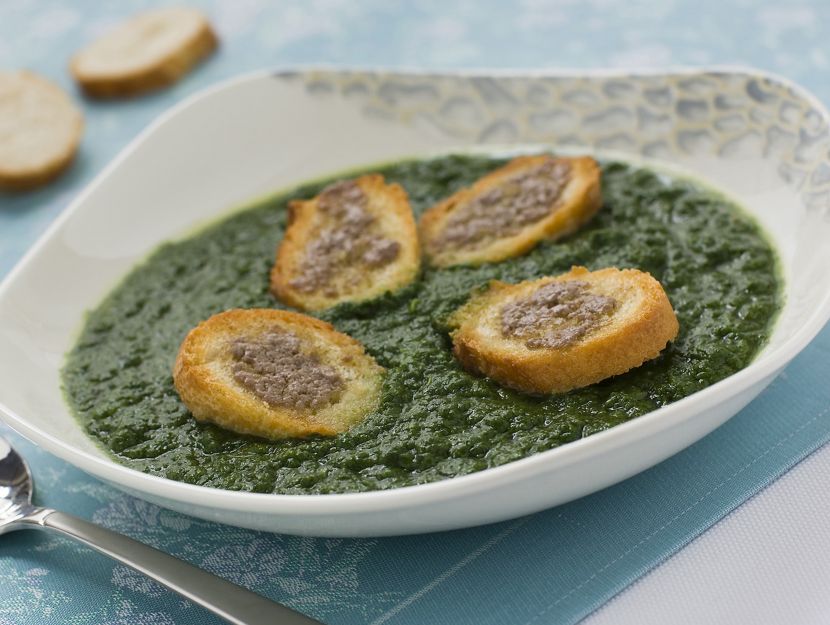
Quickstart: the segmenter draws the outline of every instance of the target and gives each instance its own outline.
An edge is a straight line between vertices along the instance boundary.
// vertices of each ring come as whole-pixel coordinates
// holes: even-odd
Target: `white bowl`
[[[0,286],[0,412],[8,424],[50,452],[93,475],[139,497],[188,514],[245,527],[297,534],[340,536],[388,535],[443,530],[497,521],[537,511],[601,489],[649,467],[693,443],[741,409],[815,336],[830,316],[830,167],[827,111],[814,97],[783,79],[753,70],[713,69],[646,73],[428,74],[312,69],[250,75],[216,86],[181,103],[150,126],[110,164],[68,208]],[[140,473],[113,462],[85,435],[68,410],[61,393],[59,370],[78,333],[85,312],[99,302],[119,278],[163,240],[181,237],[194,227],[258,195],[344,168],[428,152],[517,145],[614,151],[630,158],[651,157],[706,179],[740,201],[768,229],[780,253],[786,282],[786,302],[768,346],[748,368],[694,395],[609,430],[500,467],[431,484],[370,493],[312,496],[251,494],[193,486]]]

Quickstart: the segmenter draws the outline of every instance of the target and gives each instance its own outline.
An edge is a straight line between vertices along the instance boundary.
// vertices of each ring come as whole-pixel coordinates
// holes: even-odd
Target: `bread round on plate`
[[[207,18],[199,10],[183,7],[169,7],[144,12],[132,17],[76,53],[70,61],[70,71],[83,90],[90,96],[101,98],[131,96],[166,86],[175,82],[217,47],[218,40]]]
[[[15,72],[0,72],[0,188],[15,190],[29,189],[48,182],[67,168],[76,154],[83,130],[83,116],[64,91],[52,83],[30,72],[19,71]]]
[[[420,219],[420,235],[426,256],[433,266],[444,267],[461,264],[476,265],[489,262],[497,262],[526,253],[544,239],[554,239],[574,232],[594,215],[601,205],[600,170],[595,160],[589,157],[555,157],[548,155],[518,157],[480,179],[471,187],[460,190],[425,212]]]
[[[562,392],[589,385],[630,370],[657,356],[677,334],[679,325],[671,305],[660,283],[647,273],[632,269],[607,268],[592,272],[583,267],[575,267],[569,273],[511,285],[494,281],[485,292],[474,296],[450,318],[455,355],[465,368],[489,377],[506,386],[531,393],[545,394]]]
[[[306,201],[290,202],[288,226],[277,251],[275,264],[271,273],[271,291],[281,301],[304,310],[321,310],[343,302],[355,302],[371,299],[389,291],[394,291],[412,282],[417,276],[420,265],[420,254],[415,223],[406,191],[398,184],[386,184],[382,175],[370,174],[351,180],[344,180],[328,186],[318,196]]]
[[[358,422],[378,405],[383,370],[356,340],[335,330],[330,324],[299,313],[269,309],[234,309],[214,315],[189,332],[181,345],[174,367],[174,383],[182,400],[197,420],[211,422],[233,431],[275,439],[316,435],[331,436],[343,431]]]

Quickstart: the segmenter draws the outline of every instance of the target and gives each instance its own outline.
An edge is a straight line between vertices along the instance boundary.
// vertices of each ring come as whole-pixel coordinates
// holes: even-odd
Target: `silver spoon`
[[[50,509],[32,505],[33,479],[25,460],[0,436],[0,534],[19,529],[48,529],[72,538],[142,573],[236,625],[321,625],[319,621],[307,617],[283,605],[276,603],[149,546],[81,519]]]

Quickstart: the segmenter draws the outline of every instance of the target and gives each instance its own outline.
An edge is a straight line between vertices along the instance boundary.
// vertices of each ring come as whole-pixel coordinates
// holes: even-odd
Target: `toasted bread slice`
[[[289,223],[276,255],[276,262],[271,273],[271,290],[278,299],[295,307],[306,310],[321,310],[340,303],[368,300],[388,291],[394,291],[412,282],[419,272],[420,256],[416,227],[406,192],[399,184],[386,185],[382,175],[371,174],[332,184],[311,200],[291,202],[289,206]]]
[[[472,187],[462,189],[425,212],[420,219],[420,235],[426,256],[432,266],[443,267],[462,264],[476,265],[489,262],[497,262],[527,253],[543,239],[554,239],[573,232],[590,219],[601,206],[600,169],[595,160],[589,157],[568,158],[540,155],[519,157],[480,179]]]
[[[234,309],[213,316],[190,331],[182,343],[174,367],[174,382],[182,400],[197,420],[212,422],[233,431],[275,439],[316,435],[331,436],[350,428],[378,405],[383,370],[356,340],[334,330],[330,324],[298,313],[269,309]]]
[[[589,385],[630,370],[657,356],[677,334],[679,325],[671,305],[660,283],[647,273],[631,269],[607,268],[592,272],[582,267],[575,267],[567,274],[511,285],[494,281],[486,292],[475,296],[451,317],[454,353],[465,368],[492,378],[503,385],[531,393],[545,394],[562,392]]]
[[[85,93],[93,97],[104,98],[131,96],[160,88],[176,82],[194,66],[216,48],[218,40],[207,18],[199,10],[183,7],[169,7],[149,11],[135,15],[75,54],[70,63],[70,71]]]
[[[16,72],[0,72],[0,188],[15,190],[29,189],[48,182],[67,168],[76,154],[83,128],[83,116],[64,91],[52,83],[30,72],[20,71]]]

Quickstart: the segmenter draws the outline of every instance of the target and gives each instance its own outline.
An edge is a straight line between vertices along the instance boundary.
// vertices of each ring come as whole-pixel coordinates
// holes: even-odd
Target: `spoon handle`
[[[94,549],[152,578],[160,583],[236,625],[321,625],[319,621],[310,618],[147,545],[127,537],[73,516],[49,509],[39,509],[28,516],[24,523],[50,529],[77,540]]]

